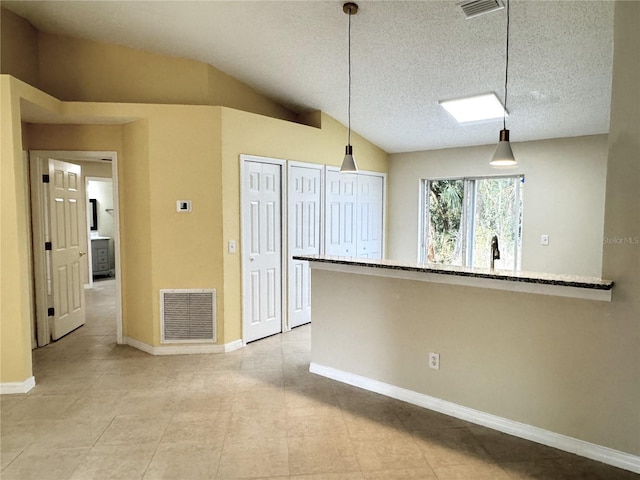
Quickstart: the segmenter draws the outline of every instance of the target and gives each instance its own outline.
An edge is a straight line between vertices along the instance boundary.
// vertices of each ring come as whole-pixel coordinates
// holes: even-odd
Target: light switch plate
[[[228,242],[228,252],[231,253],[236,253],[236,242],[232,240]]]
[[[540,238],[540,244],[543,245],[549,245],[549,235],[545,234],[542,234]]]

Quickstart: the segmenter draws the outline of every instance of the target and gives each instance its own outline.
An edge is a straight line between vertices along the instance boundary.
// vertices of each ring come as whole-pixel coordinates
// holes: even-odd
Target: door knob
[[[80,251],[79,254],[80,257],[84,256],[85,254],[86,256],[86,252]]]

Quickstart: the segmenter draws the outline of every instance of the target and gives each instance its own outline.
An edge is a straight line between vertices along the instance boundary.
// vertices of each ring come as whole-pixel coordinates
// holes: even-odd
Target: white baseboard
[[[518,437],[565,451],[636,473],[640,473],[640,457],[539,428],[476,410],[430,396],[333,368],[311,363],[309,368],[310,372],[348,384],[454,417]]]
[[[244,346],[241,340],[237,340],[229,343],[220,345],[218,344],[180,344],[172,346],[167,345],[157,346],[153,346],[129,337],[123,337],[123,343],[131,346],[152,355],[175,355],[194,354],[217,353],[227,353],[238,349]]]
[[[35,387],[35,377],[31,376],[22,382],[8,382],[0,383],[0,395],[11,394],[24,394],[28,392]]]

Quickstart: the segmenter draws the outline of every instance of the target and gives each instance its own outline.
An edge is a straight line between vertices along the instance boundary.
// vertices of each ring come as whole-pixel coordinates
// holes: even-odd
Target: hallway
[[[80,479],[172,479],[183,480],[254,478],[328,480],[375,479],[465,479],[559,479],[625,480],[637,475],[493,431],[308,373],[311,329],[309,325],[252,344],[233,353],[154,357],[128,346],[116,346],[113,296],[114,280],[106,280],[87,291],[88,316],[86,325],[59,341],[33,352],[36,387],[27,394],[1,397],[1,427],[2,479]]]

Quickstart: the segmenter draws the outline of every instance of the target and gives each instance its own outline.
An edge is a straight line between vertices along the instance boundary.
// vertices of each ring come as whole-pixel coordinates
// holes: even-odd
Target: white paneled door
[[[81,181],[81,166],[51,159],[49,160],[48,207],[49,227],[51,244],[49,277],[50,293],[53,298],[54,312],[51,323],[51,338],[55,341],[85,323],[84,294],[84,283],[82,277],[82,263],[86,253],[81,246],[81,235],[86,229],[84,204],[82,200]]]
[[[243,197],[242,224],[243,229],[242,242],[243,286],[243,338],[246,343],[275,334],[282,331],[282,242],[281,203],[282,193],[281,188],[282,166],[278,164],[244,160],[243,165],[242,193]]]
[[[289,329],[311,322],[311,270],[307,261],[293,260],[293,255],[308,255],[320,253],[321,235],[321,199],[323,166],[310,164],[290,164],[288,175],[288,316]]]
[[[383,177],[376,175],[359,174],[357,182],[357,220],[358,224],[357,229],[357,257],[362,258],[382,258],[382,242],[383,200]]]
[[[356,257],[356,217],[357,183],[358,175],[341,173],[336,170],[327,170],[326,205],[326,234],[325,251],[326,255]]]
[[[384,176],[380,174],[370,173],[347,174],[341,173],[336,169],[327,169],[326,180],[325,251],[326,255],[366,258],[382,258],[383,254],[384,185]]]

